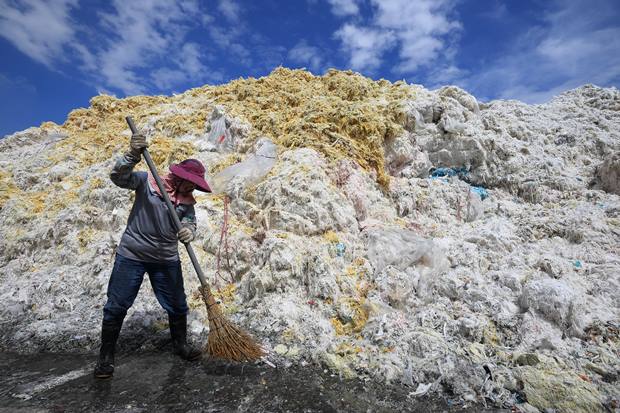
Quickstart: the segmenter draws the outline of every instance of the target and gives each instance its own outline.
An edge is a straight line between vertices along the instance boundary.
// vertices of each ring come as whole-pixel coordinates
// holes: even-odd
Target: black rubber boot
[[[187,342],[187,315],[175,316],[169,315],[169,323],[173,347],[173,352],[182,358],[190,361],[197,360],[201,355],[201,351],[191,346]]]
[[[101,345],[99,359],[94,371],[94,376],[97,378],[109,378],[113,376],[114,368],[114,356],[116,343],[122,326],[122,320],[118,321],[106,321],[104,320],[102,324]]]

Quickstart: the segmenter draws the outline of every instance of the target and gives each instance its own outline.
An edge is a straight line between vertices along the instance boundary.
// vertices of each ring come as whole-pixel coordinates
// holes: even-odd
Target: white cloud
[[[77,6],[77,0],[60,0],[53,2],[38,0],[25,0],[16,2],[1,1],[0,33],[27,55],[53,69],[65,61],[77,60],[88,76],[98,79],[102,89],[116,89],[128,94],[145,93],[149,87],[149,78],[153,78],[155,85],[169,84],[173,80],[186,78],[190,75],[203,75],[207,73],[194,46],[190,45],[183,46],[183,40],[191,24],[191,17],[198,9],[198,2],[191,0],[181,0],[177,2],[162,0],[154,0],[147,2],[124,2],[116,0],[112,3],[112,11],[99,14],[101,27],[86,33],[80,32],[85,29],[73,23],[69,12]],[[84,43],[82,35],[94,36],[97,32],[100,36],[100,42]],[[171,62],[166,60],[172,56],[179,57],[171,63],[183,61],[183,65],[174,69],[166,67]],[[150,66],[157,61],[162,67],[149,76]],[[148,76],[142,75],[145,70]]]
[[[251,52],[238,40],[242,37],[243,31],[240,27],[232,27],[228,28],[224,26],[208,25],[208,31],[211,38],[216,45],[227,53],[232,55],[242,64],[249,67],[252,63]]]
[[[443,86],[447,84],[461,83],[469,74],[469,72],[460,68],[453,64],[447,65],[439,65],[427,73],[426,78],[431,80],[430,81],[427,86],[432,89]]]
[[[101,15],[103,23],[113,35],[101,51],[96,54],[101,74],[105,79],[105,83],[108,87],[117,88],[128,94],[146,93],[148,86],[137,72],[141,69],[147,69],[154,61],[167,58],[180,48],[188,28],[188,19],[183,4],[165,0],[155,0],[148,2],[125,2],[121,0],[113,0],[114,12]]]
[[[381,55],[393,45],[394,35],[389,31],[384,31],[370,28],[360,27],[347,23],[333,35],[342,42],[343,49],[350,55],[350,66],[356,70],[368,70],[372,71],[381,65]]]
[[[218,3],[218,10],[230,23],[226,22],[221,19],[212,18],[205,26],[213,45],[217,46],[220,54],[225,56],[225,60],[231,60],[238,65],[245,66],[246,70],[251,73],[267,68],[271,69],[276,65],[282,63],[286,49],[274,43],[272,39],[268,39],[259,32],[254,32],[249,29],[250,25],[243,20],[244,11],[235,1],[223,0]]]
[[[205,13],[202,13],[200,17],[200,20],[203,26],[207,27],[215,22],[215,18],[209,14]]]
[[[463,86],[484,97],[518,99],[530,103],[542,103],[561,92],[588,83],[594,83],[601,86],[609,86],[620,79],[620,28],[616,22],[620,13],[615,9],[613,0],[573,0],[553,3],[552,10],[542,16],[545,24],[530,30],[519,37],[509,46],[501,57],[477,71],[461,82]]]
[[[95,87],[96,90],[98,95],[106,95],[114,97],[117,97],[116,93],[100,85]]]
[[[219,12],[223,15],[228,22],[223,19],[211,18],[204,24],[212,43],[207,46],[216,46],[220,54],[227,60],[233,61],[237,65],[244,66],[248,72],[260,71],[266,67],[273,69],[273,65],[282,63],[282,57],[286,51],[283,47],[273,44],[273,40],[267,38],[258,32],[254,32],[249,29],[250,25],[243,20],[245,10],[241,8],[235,0],[219,0],[217,7]]]
[[[35,60],[51,68],[53,67],[55,60],[63,60],[63,50],[73,38],[75,34],[70,16],[71,9],[77,7],[77,0],[58,0],[54,1],[20,0],[16,1],[0,0],[0,36],[4,37],[23,53]]]
[[[207,79],[214,81],[220,81],[224,76],[217,70],[214,71],[205,66],[202,62],[204,58],[200,45],[196,43],[187,43],[182,46],[174,60],[177,64],[171,66],[159,68],[151,72],[151,80],[156,87],[161,90],[169,90],[174,87],[185,82],[194,83],[198,80]]]
[[[261,43],[253,46],[253,50],[256,55],[260,57],[260,61],[250,69],[255,73],[262,73],[266,70],[270,71],[279,66],[283,66],[287,51],[286,47],[265,43]]]
[[[181,83],[186,81],[188,76],[186,72],[176,69],[163,67],[155,70],[151,74],[151,78],[156,87],[162,90],[167,90]]]
[[[55,70],[66,61],[81,68],[85,76],[94,80],[98,90],[119,90],[126,94],[148,93],[154,87],[165,90],[186,81],[198,82],[221,79],[221,73],[209,70],[203,62],[204,57],[197,43],[185,43],[185,37],[195,25],[195,17],[202,15],[199,2],[195,0],[155,0],[135,2],[113,1],[108,11],[98,13],[98,26],[86,28],[72,21],[70,13],[77,6],[77,0],[59,0],[54,2],[42,0],[19,0],[15,2],[0,0],[0,32],[20,50],[32,58]]]
[[[327,0],[331,7],[332,13],[337,16],[342,16],[357,15],[359,12],[359,8],[358,4],[361,3],[361,0]]]
[[[218,0],[218,11],[224,15],[229,21],[234,22],[238,22],[240,19],[241,9],[239,5],[233,0]]]
[[[307,65],[310,70],[317,73],[322,69],[324,61],[320,49],[314,46],[309,45],[305,39],[303,39],[295,45],[288,53],[288,58],[295,62],[295,63]]]
[[[201,59],[202,55],[201,48],[199,44],[195,43],[187,43],[182,46],[180,53],[180,59],[179,66],[185,69],[189,75],[200,75],[204,72],[206,68]]]
[[[445,36],[455,32],[461,27],[459,22],[450,19],[448,15],[452,10],[455,4],[452,0],[420,0],[416,1],[404,0],[372,0],[373,5],[377,7],[375,18],[375,24],[383,29],[392,29],[399,42],[399,54],[401,61],[395,68],[398,73],[411,73],[421,66],[428,65],[444,53],[448,47]]]
[[[455,6],[455,0],[371,0],[372,14],[368,25],[355,25],[346,22],[334,35],[340,40],[344,50],[350,54],[350,66],[359,70],[378,68],[383,63],[381,57],[385,52],[397,48],[399,60],[393,68],[394,72],[401,74],[411,73],[423,66],[427,66],[442,57],[446,60],[451,59],[452,47],[450,39],[457,35],[461,26],[459,22],[449,17]]]

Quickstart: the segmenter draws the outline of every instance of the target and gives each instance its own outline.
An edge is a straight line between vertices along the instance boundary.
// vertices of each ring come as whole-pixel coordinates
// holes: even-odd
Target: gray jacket
[[[179,261],[177,232],[164,201],[149,185],[147,172],[134,172],[133,168],[141,160],[130,153],[127,153],[118,159],[113,168],[110,177],[113,183],[122,188],[135,190],[135,199],[128,220],[127,225],[117,249],[117,253],[127,258],[145,262],[166,262]],[[196,227],[195,209],[192,205],[179,204],[175,209],[178,216],[183,226],[188,227],[195,233]]]

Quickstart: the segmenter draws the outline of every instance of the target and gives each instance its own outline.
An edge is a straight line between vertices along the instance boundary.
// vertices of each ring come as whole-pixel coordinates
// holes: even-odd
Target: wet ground
[[[481,405],[466,407],[441,400],[408,396],[411,388],[386,386],[358,380],[344,381],[316,367],[281,369],[264,364],[234,365],[207,359],[197,363],[188,363],[166,352],[131,353],[119,358],[113,379],[97,380],[91,375],[95,356],[56,354],[23,355],[0,353],[0,412],[190,412],[456,412],[499,412],[504,410],[483,409]]]

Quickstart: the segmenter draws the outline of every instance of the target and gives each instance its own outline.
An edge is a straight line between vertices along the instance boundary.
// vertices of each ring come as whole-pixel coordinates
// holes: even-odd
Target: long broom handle
[[[179,219],[162,182],[158,174],[154,163],[147,149],[144,147],[142,154],[149,168],[151,173],[155,179],[158,187],[167,206],[169,213],[172,218],[177,231],[181,229],[181,223]],[[202,286],[207,287],[207,283],[191,244],[188,242],[184,244]],[[139,133],[131,117],[127,115],[126,120],[133,134]]]

